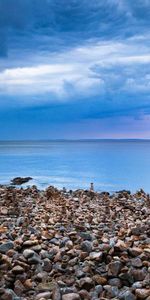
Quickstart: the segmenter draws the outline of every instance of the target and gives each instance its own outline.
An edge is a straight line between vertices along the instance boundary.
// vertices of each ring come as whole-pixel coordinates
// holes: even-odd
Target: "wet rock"
[[[11,180],[11,184],[16,185],[20,185],[28,182],[33,179],[30,177],[17,177]]]

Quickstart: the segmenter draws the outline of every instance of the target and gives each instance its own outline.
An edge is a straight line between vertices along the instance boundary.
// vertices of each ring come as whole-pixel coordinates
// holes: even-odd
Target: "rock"
[[[52,265],[49,259],[47,258],[46,257],[43,261],[43,265],[44,263],[43,267],[43,271],[50,272],[52,269]]]
[[[16,295],[12,289],[7,289],[3,292],[5,293],[1,296],[1,300],[21,300],[21,298]]]
[[[23,256],[27,259],[28,259],[34,256],[35,254],[35,252],[34,251],[30,249],[27,249],[23,251]]]
[[[28,258],[28,262],[31,264],[37,264],[41,263],[41,260],[38,254],[34,251],[30,249],[27,249],[23,251],[23,255],[27,260]]]
[[[121,291],[118,296],[119,299],[122,300],[136,300],[136,298],[134,294],[129,290],[125,290],[127,291],[122,291],[124,292]]]
[[[12,273],[16,274],[14,275],[21,274],[25,271],[24,270],[21,266],[18,265],[12,268]]]
[[[64,286],[60,289],[61,293],[62,294],[66,294],[77,293],[77,291],[76,287],[67,287],[65,286],[64,288]]]
[[[60,290],[58,286],[57,286],[53,289],[52,296],[52,300],[61,300],[61,295]]]
[[[108,275],[111,276],[117,276],[120,272],[122,267],[122,263],[119,261],[113,261],[115,262],[111,262],[108,266]]]
[[[103,289],[102,285],[99,285],[95,286],[95,291],[98,297],[99,297],[103,290]]]
[[[143,264],[142,263],[141,259],[137,257],[138,258],[135,258],[131,260],[131,264],[133,267],[137,267],[138,268],[142,267]]]
[[[135,293],[138,299],[145,299],[150,296],[150,289],[137,289],[136,288]]]
[[[113,286],[105,285],[104,288],[106,291],[106,295],[109,299],[112,298],[116,297],[117,298],[119,294],[119,291],[117,287],[115,286]]]
[[[0,254],[0,300],[40,300],[45,299],[50,300],[74,299],[86,300],[111,299],[136,300],[141,299],[150,300],[148,294],[150,278],[150,232],[149,228],[150,224],[149,218],[150,208],[149,196],[140,191],[140,196],[136,194],[121,193],[112,195],[96,192],[92,194],[88,191],[80,190],[72,193],[50,187],[45,191],[40,191],[35,186],[30,188],[0,187],[0,198],[1,206],[0,210],[8,213],[1,214],[0,237],[0,248],[6,247]],[[139,235],[132,234],[132,228],[138,228]],[[11,247],[6,248],[7,243],[11,243]]]
[[[62,300],[81,300],[80,295],[76,293],[68,293],[70,294],[66,294],[62,296]]]
[[[19,217],[17,220],[16,224],[17,226],[21,226],[24,222],[25,221],[24,217]]]
[[[40,264],[41,262],[41,260],[39,256],[37,255],[36,255],[32,256],[32,257],[28,259],[28,262],[31,264]]]
[[[118,278],[113,278],[108,281],[109,285],[114,286],[118,286],[116,287],[121,288],[122,284],[120,279]]]
[[[90,241],[83,241],[81,244],[81,249],[85,252],[90,253],[92,250],[92,245]]]
[[[24,283],[25,288],[29,290],[33,288],[33,283],[31,279],[27,279]]]
[[[11,241],[7,242],[6,242],[0,245],[0,253],[3,253],[4,254],[8,252],[9,250],[14,248],[14,243]]]
[[[16,280],[14,284],[14,292],[15,292],[17,296],[22,296],[23,292],[25,291],[25,287],[24,286],[21,282],[20,280]]]
[[[26,183],[31,180],[33,179],[30,177],[17,177],[11,180],[11,184],[16,185],[20,185]]]
[[[140,255],[141,253],[142,255],[143,250],[141,248],[135,247],[131,248],[131,246],[128,250],[130,255],[134,257],[136,257]]]
[[[99,251],[100,252],[91,252],[89,256],[91,260],[101,261],[103,256],[103,253]]]
[[[98,285],[105,285],[107,283],[107,279],[106,278],[99,275],[95,275],[94,274],[93,279]]]
[[[142,288],[142,282],[134,282],[132,286],[134,289],[141,288]]]
[[[131,229],[131,234],[138,236],[141,234],[145,233],[147,229],[147,226],[137,226]]]
[[[38,293],[40,294],[36,295],[35,299],[38,300],[42,299],[42,298],[46,299],[50,299],[51,295],[52,294],[48,291],[49,292]]]
[[[86,277],[81,279],[80,278],[79,285],[82,289],[84,289],[88,291],[92,288],[94,284],[93,285],[93,281],[90,277]]]
[[[81,299],[86,300],[91,300],[90,294],[85,290],[81,290],[80,289],[79,294],[81,298]]]
[[[88,241],[92,241],[92,239],[93,239],[91,234],[86,232],[81,232],[80,235],[81,238]]]
[[[119,239],[115,245],[115,250],[118,251],[123,251],[127,250],[127,247],[124,241],[120,240]]]
[[[139,270],[141,269],[133,269],[132,271],[131,269],[131,274],[133,277],[135,281],[143,281],[145,279],[146,275],[146,270],[145,269]]]
[[[5,206],[3,209],[3,206],[0,210],[0,214],[5,215],[9,214],[8,213],[8,210]]]

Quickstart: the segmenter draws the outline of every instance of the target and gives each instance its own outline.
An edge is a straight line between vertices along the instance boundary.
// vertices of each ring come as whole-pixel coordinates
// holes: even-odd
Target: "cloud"
[[[149,29],[150,21],[149,0],[130,1],[126,0],[97,0],[93,1],[85,0],[0,0],[0,7],[0,110],[6,109],[8,111],[13,107],[16,111],[21,107],[23,112],[27,109],[25,115],[27,120],[30,109],[34,111],[31,118],[31,123],[42,115],[42,123],[46,119],[53,122],[64,123],[72,120],[76,122],[93,119],[117,118],[121,116],[132,116],[137,118],[141,115],[149,114],[150,100],[149,96],[150,88],[149,82],[150,66],[150,40]],[[20,111],[13,118],[17,120]],[[21,120],[24,114],[22,112]]]
[[[89,69],[80,69],[81,65],[75,64],[69,64],[58,64],[42,65],[34,67],[28,67],[21,68],[7,69],[0,73],[0,90],[1,94],[5,94],[26,95],[50,93],[54,94],[60,98],[68,97],[70,93],[71,87],[74,92],[87,94],[92,92],[91,91],[101,85],[102,80],[94,77],[93,72]],[[70,84],[70,89],[68,88]]]
[[[138,91],[142,92],[149,91],[150,87],[148,83],[150,68],[150,62],[149,47],[146,42],[147,37],[146,35],[143,45],[139,47],[141,39],[137,37],[135,40],[127,39],[123,41],[108,41],[102,42],[94,40],[81,46],[75,47],[70,50],[52,54],[39,52],[39,55],[35,56],[34,59],[29,61],[29,66],[26,66],[28,60],[24,58],[23,62],[21,58],[16,63],[23,65],[20,67],[15,67],[13,66],[5,68],[0,72],[0,95],[29,96],[34,95],[40,96],[45,94],[48,96],[46,101],[70,101],[76,97],[98,96],[104,96],[106,93],[109,94],[127,90],[131,91],[135,93]],[[42,96],[38,102],[43,101]],[[141,84],[141,72],[143,79]],[[31,101],[27,98],[27,104]],[[36,106],[36,100],[34,104]]]
[[[136,1],[122,0],[95,0],[93,1],[85,0],[58,0],[0,0],[0,12],[1,16],[0,21],[0,38],[2,51],[0,51],[0,55],[9,55],[14,48],[35,51],[45,48],[51,51],[59,51],[60,47],[70,47],[86,41],[89,39],[98,38],[102,40],[125,36],[132,36],[138,33],[142,33],[148,30],[150,23],[149,0],[140,0]],[[49,40],[53,41],[51,44]]]

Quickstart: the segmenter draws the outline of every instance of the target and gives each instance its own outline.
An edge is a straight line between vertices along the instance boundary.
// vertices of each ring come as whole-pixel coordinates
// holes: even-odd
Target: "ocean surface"
[[[30,141],[26,142],[0,142],[0,184],[8,184],[12,178],[19,176],[30,176],[34,178],[27,186],[35,184],[41,189],[43,189],[50,185],[53,185],[60,188],[65,187],[68,189],[72,189],[83,188],[88,189],[92,181],[96,191],[109,191],[111,192],[123,189],[128,189],[134,192],[142,187],[146,192],[150,192],[150,141],[142,140],[99,140],[97,141],[42,141],[34,142]]]

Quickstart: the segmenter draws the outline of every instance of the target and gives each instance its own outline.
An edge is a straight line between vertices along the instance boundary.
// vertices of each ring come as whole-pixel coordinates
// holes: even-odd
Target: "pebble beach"
[[[128,191],[122,191],[111,194],[106,192],[100,193],[89,190],[79,190],[73,191],[59,190],[51,186],[42,192],[36,186],[24,188],[0,186],[0,300],[7,300],[99,300],[111,299],[130,300],[143,299],[150,300],[150,197],[142,190],[132,194]]]

